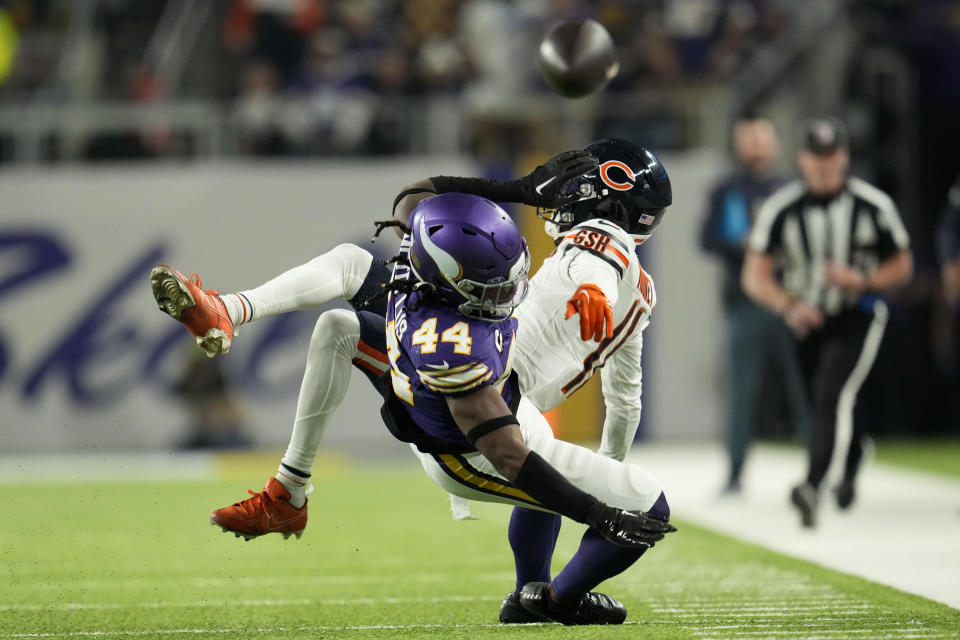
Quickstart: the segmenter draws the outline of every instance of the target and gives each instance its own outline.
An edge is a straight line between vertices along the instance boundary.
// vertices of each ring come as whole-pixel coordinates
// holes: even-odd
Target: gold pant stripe
[[[510,498],[516,500],[526,502],[530,504],[539,505],[538,501],[519,489],[508,484],[505,484],[503,480],[483,473],[469,466],[467,462],[459,456],[451,454],[440,454],[435,457],[447,473],[464,484],[472,488],[483,492]]]

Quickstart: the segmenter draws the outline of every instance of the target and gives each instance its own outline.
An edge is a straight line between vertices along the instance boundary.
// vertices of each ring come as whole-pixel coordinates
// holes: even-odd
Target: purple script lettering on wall
[[[57,240],[47,232],[9,230],[0,233],[0,254],[3,258],[1,265],[15,265],[9,272],[0,272],[0,306],[11,292],[24,285],[33,284],[49,275],[66,267],[69,262],[68,254]],[[10,359],[3,335],[0,333],[0,379],[1,381]]]
[[[82,271],[64,244],[50,231],[0,232],[0,305],[16,305],[14,291],[44,286],[50,275],[77,279],[77,286],[85,287],[82,307],[51,310],[66,321],[63,331],[43,338],[43,347],[33,362],[23,362],[15,340],[0,327],[0,384],[15,388],[22,402],[38,402],[61,383],[70,402],[80,407],[101,408],[122,402],[136,387],[145,385],[159,394],[168,394],[172,381],[162,379],[165,360],[182,352],[191,339],[183,327],[166,319],[144,324],[139,306],[157,308],[146,282],[151,267],[165,260],[166,244],[158,242],[120,260],[125,260],[113,272],[114,276],[99,282],[84,281],[78,274]],[[234,377],[247,391],[263,399],[281,399],[296,395],[303,370],[303,359],[318,310],[286,314],[261,321],[257,331],[246,337],[248,342],[242,346],[243,356],[229,358]],[[21,361],[11,367],[19,354]],[[15,259],[6,259],[16,251]]]
[[[106,282],[101,290],[91,290],[91,303],[77,315],[76,323],[53,345],[35,368],[26,377],[23,390],[24,398],[36,397],[47,380],[60,376],[64,377],[72,398],[81,404],[94,406],[106,404],[122,396],[138,382],[135,376],[119,375],[98,384],[93,382],[95,369],[102,363],[121,356],[132,349],[142,348],[140,330],[134,322],[114,309],[123,298],[122,293],[142,283],[150,268],[161,260],[165,251],[162,246],[153,246],[126,269],[122,269],[114,280]]]

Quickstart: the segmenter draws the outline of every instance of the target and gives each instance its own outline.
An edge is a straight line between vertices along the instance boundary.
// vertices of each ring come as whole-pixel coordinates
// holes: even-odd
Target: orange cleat
[[[210,516],[211,524],[218,526],[225,532],[233,532],[237,538],[242,536],[248,541],[254,538],[271,533],[281,533],[286,540],[291,535],[300,538],[306,526],[307,520],[307,507],[306,502],[299,510],[289,503],[290,494],[286,489],[275,477],[270,477],[262,493],[249,490],[250,498],[213,512]]]
[[[150,278],[153,294],[160,309],[183,324],[195,338],[198,346],[205,352],[208,357],[228,352],[234,332],[232,322],[222,300],[215,290],[203,290],[199,276],[194,272],[189,279],[178,271],[166,265],[159,265],[151,271]]]

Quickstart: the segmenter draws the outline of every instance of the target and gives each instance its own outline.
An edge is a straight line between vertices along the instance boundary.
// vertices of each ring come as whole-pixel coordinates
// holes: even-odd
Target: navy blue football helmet
[[[409,225],[411,232],[410,264],[415,277],[422,282],[428,283],[444,302],[468,317],[489,321],[498,321],[508,318],[526,294],[530,257],[525,240],[514,222],[498,204],[479,196],[452,192],[438,195],[422,201],[411,213]]]
[[[660,222],[666,209],[672,202],[672,192],[670,180],[665,168],[651,151],[628,141],[611,137],[594,141],[584,149],[598,159],[598,168],[569,181],[562,190],[571,198],[555,210],[540,210],[537,215],[547,221],[546,227],[549,234],[558,237],[577,224],[593,218],[602,218],[614,222],[632,235],[637,243],[644,242]]]

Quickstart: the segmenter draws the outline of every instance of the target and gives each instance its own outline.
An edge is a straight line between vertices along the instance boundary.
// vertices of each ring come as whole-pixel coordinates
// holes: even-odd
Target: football
[[[616,50],[612,39],[605,27],[595,20],[587,18],[567,20],[551,28],[544,37],[540,45],[539,52],[541,71],[546,81],[557,94],[569,98],[580,98],[595,92],[604,86],[618,74],[619,66]]]

